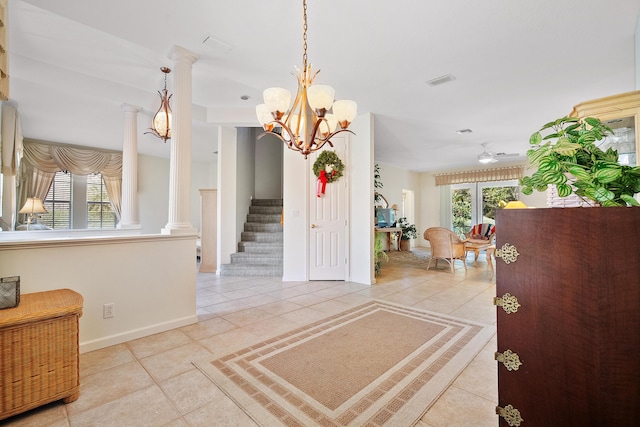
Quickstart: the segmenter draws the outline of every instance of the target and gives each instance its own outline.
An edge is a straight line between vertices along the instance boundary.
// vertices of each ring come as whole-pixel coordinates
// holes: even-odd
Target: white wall
[[[271,135],[266,135],[256,141],[255,149],[255,197],[259,199],[281,199],[283,182],[282,177],[284,144],[277,138]],[[257,133],[261,132],[260,128]]]
[[[635,31],[635,61],[636,83],[636,90],[640,90],[640,13],[637,19]]]
[[[409,205],[405,215],[409,223],[414,223],[419,233],[423,226],[420,221],[419,209],[420,205],[420,174],[418,173],[402,169],[386,164],[378,162],[380,174],[380,180],[384,187],[376,190],[385,197],[390,207],[395,204],[399,207],[396,213],[396,220],[402,216],[403,191],[406,190],[412,191],[414,195],[413,206],[416,208],[412,211]],[[412,246],[418,242],[411,242]]]
[[[219,270],[220,265],[230,263],[230,254],[236,252],[237,243],[236,236],[236,185],[237,177],[236,173],[237,165],[237,129],[229,127],[220,127],[219,130],[218,144],[217,203],[218,212],[217,219],[218,240],[217,253],[217,265]]]
[[[350,156],[350,180],[351,184],[350,195],[350,217],[349,221],[350,239],[350,280],[358,283],[369,284],[375,283],[375,276],[373,252],[374,240],[374,222],[373,205],[374,189],[373,185],[374,157],[374,117],[372,113],[358,115],[349,128],[356,134],[350,136],[349,142]]]
[[[236,195],[235,199],[236,209],[236,242],[241,241],[241,236],[252,199],[255,193],[256,172],[255,168],[256,158],[256,135],[255,128],[237,128],[237,137],[236,178]]]
[[[403,190],[409,190],[419,193],[420,187],[420,173],[402,169],[386,164],[378,162],[380,173],[380,179],[383,185],[382,189],[377,189],[378,193],[382,194],[388,202],[390,207],[396,203],[399,209],[396,215],[401,215],[402,197]],[[416,207],[419,203],[419,197],[416,195]],[[409,217],[412,215],[407,215],[409,220],[416,220]]]
[[[112,237],[4,242],[0,242],[0,272],[2,276],[20,276],[21,294],[57,289],[68,288],[81,294],[84,299],[83,315],[80,320],[80,340],[81,352],[89,351],[197,322],[196,299],[195,236],[182,236],[147,235]],[[103,304],[114,303],[114,318],[103,319]]]
[[[138,155],[138,197],[140,221],[143,234],[156,234],[167,225],[169,204],[169,172],[170,168],[169,159],[140,155]],[[211,163],[191,162],[190,221],[193,227],[199,229],[200,225],[200,201],[199,188],[215,188],[217,181],[217,165]]]
[[[428,242],[423,237],[424,232],[427,228],[441,226],[440,211],[440,189],[435,184],[435,176],[430,173],[419,173],[420,185],[420,195],[418,203],[416,205],[418,208],[418,217],[416,223],[421,225],[416,227],[418,233],[417,246],[428,246]]]
[[[308,279],[308,228],[307,197],[309,197],[309,171],[312,166],[309,160],[305,160],[303,156],[297,152],[287,149],[283,152],[283,196],[284,200],[283,251],[283,281],[304,281]]]

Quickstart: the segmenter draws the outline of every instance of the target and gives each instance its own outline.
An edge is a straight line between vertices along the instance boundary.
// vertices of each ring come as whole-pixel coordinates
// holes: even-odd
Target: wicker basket
[[[77,400],[79,393],[79,318],[82,314],[82,295],[67,289],[27,294],[22,294],[19,307],[0,310],[0,420],[48,403],[62,399],[67,403]]]

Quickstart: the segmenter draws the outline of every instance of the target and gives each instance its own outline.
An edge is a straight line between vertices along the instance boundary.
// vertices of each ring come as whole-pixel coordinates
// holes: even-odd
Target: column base
[[[197,235],[198,231],[197,229],[192,227],[190,224],[186,225],[172,224],[168,224],[161,230],[161,234],[166,235]]]
[[[125,224],[119,223],[116,228],[118,229],[137,230],[141,230],[142,228],[141,224]]]

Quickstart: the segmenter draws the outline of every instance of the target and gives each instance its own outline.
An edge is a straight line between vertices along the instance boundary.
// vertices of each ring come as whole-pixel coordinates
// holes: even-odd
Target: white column
[[[192,65],[199,57],[187,50],[178,46],[172,46],[168,56],[174,63],[173,82],[174,80],[171,132],[170,183],[168,224],[161,230],[161,234],[196,234],[197,230],[190,225],[190,198],[191,164],[192,124]]]
[[[138,186],[138,171],[137,126],[138,112],[142,110],[140,107],[124,103],[121,107],[124,114],[123,150],[122,173],[122,190],[121,217],[117,228],[126,229],[141,229],[139,217],[138,198],[137,190]]]

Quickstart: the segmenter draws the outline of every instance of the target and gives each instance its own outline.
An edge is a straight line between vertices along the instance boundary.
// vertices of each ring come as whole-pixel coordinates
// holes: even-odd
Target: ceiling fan
[[[482,143],[483,151],[482,153],[478,155],[478,161],[483,164],[494,163],[498,161],[498,158],[507,157],[517,157],[520,155],[517,153],[505,153],[503,152],[493,153],[489,150],[487,148],[488,143]]]

